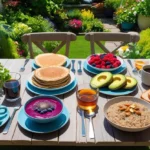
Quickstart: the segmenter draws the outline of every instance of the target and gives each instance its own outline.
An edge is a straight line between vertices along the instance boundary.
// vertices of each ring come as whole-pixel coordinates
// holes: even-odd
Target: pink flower
[[[73,28],[77,29],[82,27],[82,21],[81,20],[73,19],[69,21],[69,26]]]

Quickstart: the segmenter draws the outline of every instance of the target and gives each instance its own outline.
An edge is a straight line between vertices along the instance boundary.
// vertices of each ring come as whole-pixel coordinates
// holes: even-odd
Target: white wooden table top
[[[74,90],[66,94],[59,96],[63,101],[65,105],[68,109],[70,114],[70,120],[67,125],[58,131],[52,133],[46,134],[34,134],[27,131],[18,126],[17,121],[18,111],[15,116],[13,120],[8,134],[4,135],[2,132],[5,126],[0,128],[0,145],[72,145],[97,146],[114,146],[112,145],[120,146],[127,145],[125,146],[135,145],[139,145],[143,146],[150,145],[150,129],[141,132],[135,133],[130,133],[121,131],[111,126],[104,117],[103,108],[104,104],[112,97],[100,94],[98,102],[99,109],[98,113],[95,118],[93,118],[94,129],[95,135],[95,139],[88,139],[88,119],[85,119],[85,121],[87,136],[82,138],[81,131],[81,119],[80,115],[76,111],[77,104],[76,99],[75,90]],[[17,105],[24,105],[27,100],[33,96],[29,95],[25,89],[25,84],[28,77],[32,70],[31,64],[33,63],[31,59],[26,66],[26,70],[20,73],[21,75],[21,101],[13,103],[9,103],[4,101],[4,97],[0,97],[0,103],[9,107],[10,112],[12,113],[13,107]],[[19,72],[20,67],[24,65],[24,59],[0,59],[1,63],[12,72]],[[78,80],[78,84],[90,82],[91,76],[89,75],[83,70],[83,73],[79,75],[77,72],[75,74]],[[145,90],[150,88],[145,86],[141,83],[140,77],[136,76],[138,83],[138,91],[131,94],[134,96],[140,97],[141,93]],[[134,76],[131,70],[131,66],[128,63],[126,59],[125,61],[127,65],[127,71],[124,73]],[[78,66],[77,59],[75,65],[76,71]]]

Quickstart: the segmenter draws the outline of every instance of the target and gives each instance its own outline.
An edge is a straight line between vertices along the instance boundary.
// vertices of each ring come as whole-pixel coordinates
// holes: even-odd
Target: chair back
[[[32,43],[33,43],[45,53],[49,53],[48,52],[43,46],[42,43],[45,41],[61,41],[60,45],[53,50],[52,53],[57,53],[60,49],[61,48],[65,45],[66,45],[66,49],[65,54],[67,57],[69,54],[70,42],[76,40],[76,35],[74,33],[70,32],[37,32],[35,33],[31,33],[25,34],[22,36],[22,40],[24,43],[28,43],[29,50],[30,54],[31,59],[32,58],[34,57]]]
[[[95,54],[95,48],[94,43],[95,43],[107,53],[110,52],[115,53],[118,48],[120,48],[122,46],[132,42],[134,43],[139,41],[140,38],[138,33],[136,32],[120,33],[116,33],[110,32],[112,33],[104,32],[90,32],[86,34],[85,37],[86,40],[90,41],[91,53],[91,54]],[[108,41],[115,42],[113,41],[117,42],[116,41],[118,42],[119,40],[120,44],[120,45],[115,47],[115,49],[111,51],[107,50],[109,49],[100,42],[102,41]]]

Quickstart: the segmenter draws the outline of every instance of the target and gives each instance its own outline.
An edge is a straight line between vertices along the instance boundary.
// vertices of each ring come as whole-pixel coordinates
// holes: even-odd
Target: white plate
[[[71,80],[70,81],[67,85],[57,88],[42,88],[37,86],[32,83],[32,78],[34,74],[34,73],[33,71],[30,77],[29,76],[28,82],[34,87],[38,89],[40,89],[50,91],[59,90],[64,88],[70,85],[70,83],[71,85],[74,80],[75,80],[75,76],[73,72],[71,70],[70,72]]]
[[[120,68],[123,64],[123,59],[119,58],[121,57],[116,56],[117,58],[121,63],[121,65],[115,68],[106,69],[93,67],[93,66],[88,63],[89,60],[92,55],[90,56],[86,59],[88,65],[93,69],[99,71],[114,71]]]

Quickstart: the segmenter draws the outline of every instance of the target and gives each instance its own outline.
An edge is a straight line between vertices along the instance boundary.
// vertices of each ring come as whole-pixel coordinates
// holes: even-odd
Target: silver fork
[[[75,62],[75,60],[71,60],[72,62],[72,69],[71,70],[74,74],[76,71],[74,67],[76,66],[74,66]]]
[[[12,114],[9,120],[6,125],[6,126],[3,131],[3,134],[7,134],[8,132],[13,119],[16,112],[20,107],[21,106],[17,106],[16,108],[15,106]]]
[[[134,68],[130,59],[127,60],[130,65],[132,69],[132,71],[134,74],[138,74],[138,71],[135,67]]]
[[[23,72],[25,69],[26,64],[28,63],[29,59],[26,59],[23,66],[20,68],[20,72]]]
[[[82,73],[81,64],[83,63],[80,61],[78,61],[79,66],[78,73]]]

